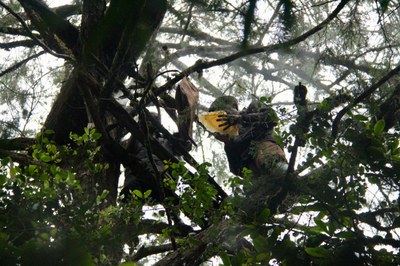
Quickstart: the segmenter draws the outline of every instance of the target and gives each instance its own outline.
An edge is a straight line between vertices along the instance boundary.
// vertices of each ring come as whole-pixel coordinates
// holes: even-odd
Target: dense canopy
[[[399,143],[400,123],[400,6],[398,1],[337,0],[333,1],[253,0],[234,1],[224,0],[76,0],[72,1],[0,0],[0,228],[0,265],[29,265],[34,261],[39,265],[319,265],[399,265],[400,231],[400,147]],[[198,116],[206,112],[213,101],[220,96],[235,96],[242,111],[251,101],[274,110],[262,115],[273,132],[269,140],[286,150],[287,168],[276,183],[267,172],[260,174],[265,183],[256,189],[268,191],[273,185],[275,193],[248,194],[257,184],[255,174],[245,167],[238,177],[230,171],[227,160],[236,156],[223,147],[222,140],[198,121]],[[262,207],[248,212],[254,202],[263,202]],[[252,146],[247,145],[246,152],[252,156]]]

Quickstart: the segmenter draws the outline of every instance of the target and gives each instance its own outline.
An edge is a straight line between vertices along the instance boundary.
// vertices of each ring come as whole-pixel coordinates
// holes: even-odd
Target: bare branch
[[[30,138],[26,138],[20,137],[22,138],[6,139],[0,139],[0,148],[4,150],[24,150],[36,143],[35,139]]]
[[[10,49],[18,47],[26,47],[31,48],[35,46],[36,44],[35,42],[29,39],[25,40],[23,40],[11,42],[5,43],[0,43],[0,49],[10,50]]]
[[[197,61],[194,65],[190,67],[178,75],[156,90],[156,96],[166,91],[179,81],[184,77],[196,72],[216,66],[223,65],[229,63],[238,59],[242,57],[260,53],[265,53],[269,54],[278,50],[286,49],[301,42],[305,40],[319,31],[325,27],[331,21],[335,18],[338,14],[346,5],[350,0],[342,0],[332,13],[323,21],[315,27],[299,36],[288,41],[276,44],[269,45],[261,47],[252,47],[248,49],[245,49],[226,57],[208,62],[201,61]]]
[[[22,28],[5,27],[0,27],[0,33],[12,35],[14,35],[27,36],[26,31]]]
[[[56,57],[62,58],[68,60],[72,60],[72,57],[63,54],[59,54],[55,52],[51,49],[34,35],[31,31],[28,26],[22,18],[15,12],[9,7],[1,1],[0,0],[0,5],[16,18],[21,24],[25,30],[28,36],[33,40],[47,52],[52,55]]]
[[[46,52],[45,51],[41,51],[41,52],[35,54],[17,63],[1,72],[0,73],[0,77],[1,77],[17,69],[28,62],[29,61],[42,55]]]
[[[181,34],[185,33],[185,35],[189,36],[195,39],[200,39],[205,40],[209,42],[214,42],[219,44],[220,45],[229,45],[233,44],[229,41],[223,39],[217,38],[203,32],[192,29],[187,29],[185,32],[183,29],[179,29],[166,27],[159,28],[161,33],[168,33],[177,34],[181,35]]]
[[[355,106],[359,103],[361,102],[368,97],[382,85],[392,78],[395,75],[400,72],[400,65],[398,65],[398,66],[390,71],[383,77],[377,82],[373,84],[365,90],[357,97],[350,103],[341,110],[340,110],[333,121],[332,126],[332,137],[335,138],[337,137],[339,124],[344,115]]]
[[[22,153],[15,152],[7,150],[0,149],[0,157],[1,159],[6,158],[11,158],[12,161],[20,163],[22,165],[42,165],[42,163],[36,160],[33,160],[32,157],[26,154]]]

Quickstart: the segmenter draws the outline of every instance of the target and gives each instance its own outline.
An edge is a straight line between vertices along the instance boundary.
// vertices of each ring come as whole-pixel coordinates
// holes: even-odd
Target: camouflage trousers
[[[252,175],[249,186],[245,190],[246,197],[243,200],[241,208],[246,214],[248,218],[256,216],[264,209],[269,207],[270,199],[279,193],[282,189],[283,183],[285,179],[288,164],[284,152],[281,147],[272,141],[260,141],[252,143],[250,149],[247,167],[252,171]]]
[[[250,152],[250,158],[253,162],[249,164],[249,169],[253,170],[253,174],[257,179],[257,176],[263,176],[267,175],[276,176],[280,176],[284,175],[287,169],[287,161],[283,149],[273,141],[265,140],[263,141],[259,141],[251,143]]]

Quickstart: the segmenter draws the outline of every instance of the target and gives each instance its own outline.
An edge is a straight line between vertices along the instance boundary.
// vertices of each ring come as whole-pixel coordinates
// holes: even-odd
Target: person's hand
[[[227,130],[228,128],[237,124],[240,122],[240,115],[224,114],[223,115],[219,115],[217,120],[215,121],[219,122],[223,122],[219,125],[217,126],[222,127],[223,127],[223,130]]]

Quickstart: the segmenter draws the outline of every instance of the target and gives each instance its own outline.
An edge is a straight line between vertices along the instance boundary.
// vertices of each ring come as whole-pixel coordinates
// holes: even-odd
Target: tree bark
[[[218,251],[216,247],[224,247],[224,249],[235,252],[239,248],[237,240],[241,239],[240,235],[242,228],[236,223],[231,220],[223,220],[212,225],[208,228],[197,235],[193,238],[190,247],[183,246],[177,250],[169,253],[162,259],[155,264],[157,266],[170,266],[193,265],[198,265],[215,255]]]
[[[82,134],[90,121],[93,114],[89,114],[82,93],[82,84],[90,91],[96,105],[101,102],[99,98],[111,98],[114,89],[126,78],[123,66],[136,61],[145,47],[147,42],[157,29],[166,11],[166,0],[155,0],[142,2],[114,0],[110,5],[109,9],[105,11],[105,1],[84,1],[83,8],[81,30],[77,60],[74,64],[75,68],[65,82],[60,91],[45,122],[44,127],[55,131],[54,138],[58,144],[64,144],[70,142],[69,137],[70,132]],[[108,149],[111,145],[104,145],[99,156],[100,161],[109,166],[103,177],[84,181],[88,191],[95,183],[99,184],[99,190],[106,189],[110,192],[109,199],[114,202],[117,197],[117,189],[119,174],[119,165],[118,156],[113,156],[112,150]],[[101,127],[105,129],[110,122],[116,119],[100,105],[96,107],[100,110],[102,116]],[[102,137],[118,142],[118,134],[113,137],[109,133],[104,131]],[[88,81],[89,76],[95,83]],[[91,179],[89,174],[84,177]]]

